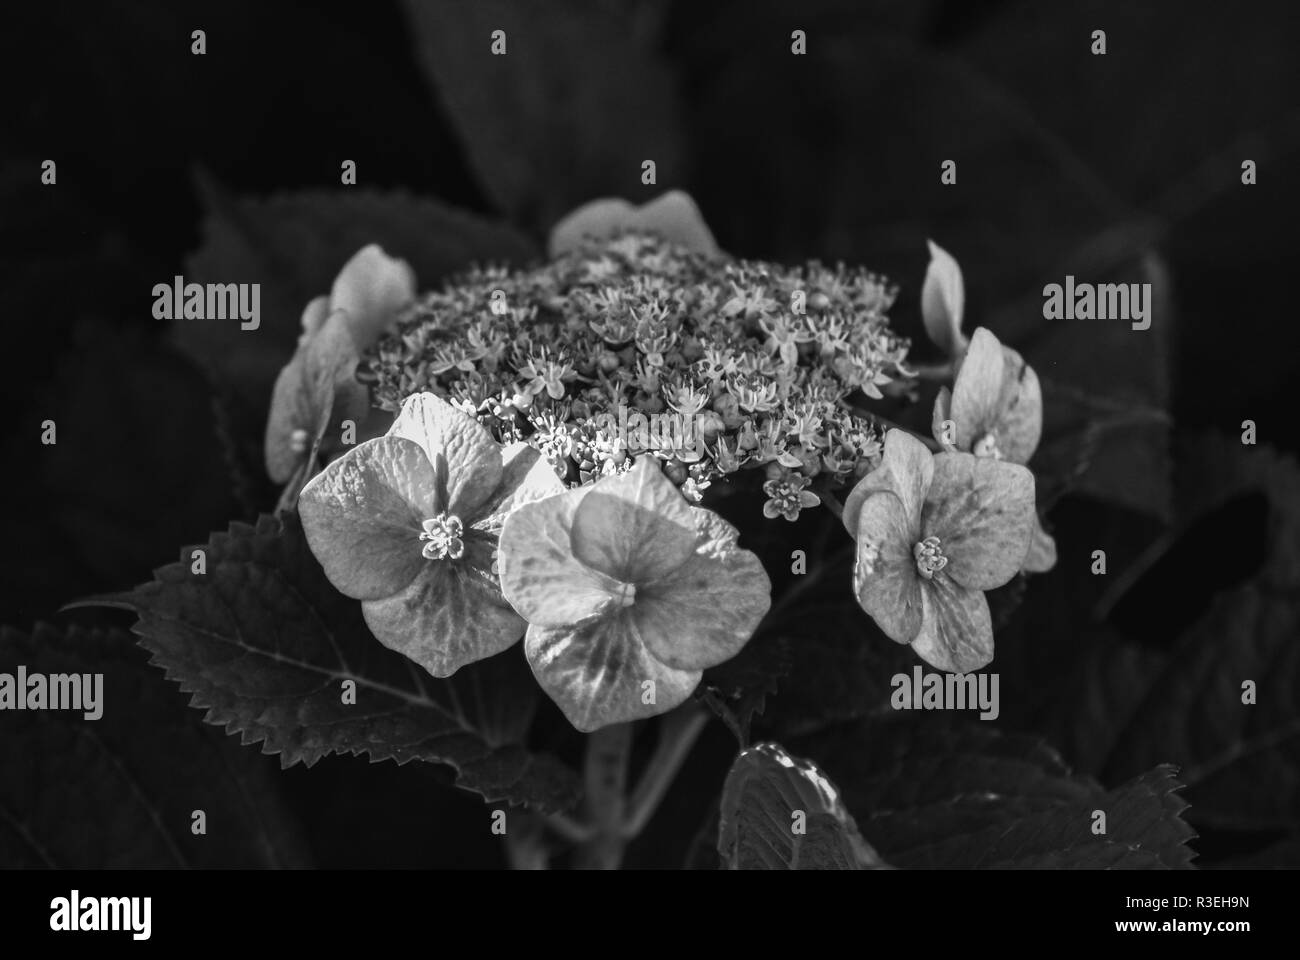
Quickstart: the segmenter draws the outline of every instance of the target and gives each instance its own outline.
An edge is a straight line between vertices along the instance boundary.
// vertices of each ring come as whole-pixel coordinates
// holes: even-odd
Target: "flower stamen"
[[[420,541],[427,541],[422,549],[422,554],[426,559],[439,560],[446,558],[459,559],[464,555],[465,549],[462,521],[454,515],[444,513],[422,522],[423,531],[419,536]]]
[[[947,565],[948,560],[940,551],[940,539],[935,536],[929,536],[914,545],[913,552],[918,571],[923,578],[930,580],[936,573]]]
[[[990,431],[978,440],[973,446],[972,451],[977,457],[986,457],[998,460],[1003,459],[1003,456],[997,445],[997,439],[995,433]]]

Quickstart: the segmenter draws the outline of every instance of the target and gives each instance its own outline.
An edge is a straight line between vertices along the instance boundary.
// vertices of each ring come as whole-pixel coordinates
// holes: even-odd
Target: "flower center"
[[[465,545],[462,538],[463,530],[463,523],[457,516],[444,513],[433,518],[424,520],[422,526],[423,532],[419,535],[419,539],[426,542],[422,549],[422,554],[426,559],[437,560],[446,558],[459,559],[465,553]]]
[[[624,608],[634,606],[636,595],[636,588],[634,584],[628,583],[620,583],[612,592],[614,602]]]
[[[928,580],[933,578],[934,574],[945,567],[949,561],[940,551],[940,539],[935,536],[930,536],[914,545],[913,553],[918,571],[922,577]]]
[[[972,451],[976,456],[983,457],[988,457],[997,460],[1002,460],[1002,455],[997,445],[997,439],[994,433],[991,431],[987,433],[975,443]]]
[[[304,429],[298,428],[293,430],[290,436],[289,441],[290,450],[296,454],[306,453],[308,447],[309,433]]]

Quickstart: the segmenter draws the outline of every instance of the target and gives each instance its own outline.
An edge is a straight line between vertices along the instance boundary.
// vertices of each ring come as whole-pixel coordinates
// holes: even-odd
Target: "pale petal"
[[[299,340],[299,344],[304,344],[319,331],[330,313],[328,296],[319,296],[310,301],[304,310],[300,320],[302,331]]]
[[[391,596],[407,588],[424,563],[419,538],[422,521],[440,512],[434,496],[436,475],[420,447],[402,438],[385,437],[365,442],[318,473],[302,490],[298,506],[307,542],[332,584],[347,596],[365,600]]]
[[[638,230],[657,234],[671,242],[697,252],[712,255],[718,252],[716,242],[692,198],[682,191],[670,191],[639,208],[624,200],[616,198],[602,198],[584,204],[561,219],[552,229],[548,242],[548,255],[555,257],[581,247],[586,239],[603,239],[625,230]]]
[[[621,612],[605,617],[592,617],[578,624],[555,627],[529,626],[525,638],[525,653],[539,683],[578,731],[589,732],[611,724],[629,722],[665,713],[685,701],[698,685],[703,672],[675,669],[659,661],[647,650],[632,619]]]
[[[574,556],[570,534],[579,505],[593,488],[584,487],[520,505],[505,518],[499,544],[498,571],[504,597],[529,623],[550,626],[569,625],[592,615],[606,606],[611,598],[606,579],[584,565]]]
[[[919,574],[913,554],[913,540],[902,503],[894,493],[878,492],[867,498],[861,506],[857,536],[857,557],[854,569],[854,590],[860,604],[887,636],[899,643],[910,643],[920,630],[922,611]]]
[[[1029,548],[1022,565],[1023,570],[1030,573],[1042,573],[1051,570],[1057,562],[1057,548],[1053,537],[1044,530],[1038,517],[1035,512]]]
[[[466,559],[458,560],[422,560],[425,566],[408,588],[393,597],[362,603],[364,617],[373,634],[382,644],[412,659],[435,677],[447,677],[466,665],[502,652],[520,639],[527,624],[506,603],[484,572],[472,566]]]
[[[476,420],[433,393],[425,392],[407,397],[387,435],[403,437],[420,445],[446,482],[448,510],[467,524],[479,518],[481,507],[488,502],[501,483],[503,467],[502,448]]]
[[[960,267],[951,255],[932,241],[927,240],[930,257],[921,291],[921,310],[926,331],[932,342],[941,348],[950,356],[957,356],[965,346],[965,339],[961,331],[964,309],[964,284]]]
[[[983,592],[964,588],[951,580],[943,570],[936,574],[933,579],[922,583],[921,592],[923,606],[921,628],[912,646],[922,659],[939,670],[968,674],[985,666],[993,659],[994,645],[990,612]]]
[[[738,530],[711,511],[695,507],[698,539],[693,555],[662,578],[644,586],[639,585],[631,612],[646,644],[656,658],[677,670],[701,670],[721,663],[735,656],[750,638],[771,605],[771,583],[757,555],[737,545]]]
[[[313,395],[306,379],[301,348],[279,373],[273,388],[264,441],[264,455],[267,474],[277,484],[286,483],[300,467],[307,454],[305,450],[294,451],[292,444],[293,432],[302,429],[310,436],[320,424],[319,398]]]
[[[473,523],[476,528],[499,532],[507,515],[519,505],[566,491],[565,485],[557,476],[549,461],[542,457],[539,450],[520,440],[502,449],[503,469],[501,482],[490,498],[479,509],[481,518]]]
[[[944,430],[944,423],[952,418],[951,408],[952,400],[951,392],[946,386],[939,389],[932,414],[932,434],[935,440],[948,452],[955,452],[958,448],[947,439],[950,435],[954,442],[956,438],[955,423],[951,434]]]
[[[934,477],[922,519],[922,535],[939,537],[939,551],[949,560],[944,572],[959,584],[974,590],[989,590],[1004,584],[1019,571],[1028,549],[1034,515],[1035,489],[1033,475],[1025,467],[963,453],[945,453],[934,456]]]
[[[378,245],[371,244],[358,251],[343,267],[334,282],[330,297],[331,310],[347,311],[351,331],[360,349],[364,350],[372,346],[392,323],[400,310],[413,301],[416,291],[415,275],[405,260],[389,257]]]
[[[858,526],[858,514],[866,497],[876,492],[887,491],[894,493],[902,502],[910,531],[914,533],[918,530],[922,506],[933,476],[933,454],[923,443],[904,430],[892,429],[887,432],[880,465],[861,479],[846,499],[843,512],[843,522],[851,535],[856,535]]]
[[[586,565],[624,583],[643,584],[663,577],[686,561],[694,551],[697,537],[694,509],[662,472],[654,456],[641,456],[629,472],[597,480],[575,513],[571,542],[574,556]]]
[[[1002,346],[991,332],[981,327],[976,330],[957,374],[952,393],[951,418],[955,421],[956,433],[955,445],[958,449],[969,451],[996,423],[1004,377],[1004,356]]]
[[[1041,435],[1043,413],[1041,387],[1035,371],[1025,363],[1019,354],[1011,348],[1004,347],[1005,380],[995,429],[998,447],[1004,459],[1016,464],[1026,464],[1037,448]]]

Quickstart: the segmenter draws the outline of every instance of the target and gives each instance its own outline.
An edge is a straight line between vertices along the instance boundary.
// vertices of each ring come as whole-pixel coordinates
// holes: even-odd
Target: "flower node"
[[[932,579],[935,573],[942,569],[948,564],[948,560],[940,551],[940,539],[936,536],[929,536],[914,545],[913,552],[918,571],[927,580]]]
[[[421,553],[426,559],[437,560],[448,558],[455,560],[462,557],[465,550],[462,521],[456,516],[444,513],[424,521],[419,539],[426,541]]]

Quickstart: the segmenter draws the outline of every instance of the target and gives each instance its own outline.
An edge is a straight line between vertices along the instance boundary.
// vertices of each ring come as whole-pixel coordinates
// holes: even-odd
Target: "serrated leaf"
[[[13,675],[21,663],[31,674],[104,674],[97,720],[84,719],[84,711],[4,711],[0,748],[0,867],[118,868],[207,867],[298,867],[308,863],[300,831],[282,802],[274,762],[244,750],[190,712],[125,633],[40,625],[29,636],[7,628],[0,630],[0,671]],[[195,809],[206,815],[206,834],[196,835],[190,830]]]
[[[1057,866],[1146,868],[1187,866],[1193,852],[1185,844],[1195,835],[1179,815],[1187,804],[1172,795],[1180,788],[1171,766],[1160,766],[1110,793],[1091,780],[1073,775],[1054,751],[1032,738],[1002,735],[975,722],[901,716],[860,722],[794,741],[800,751],[844,771],[842,796],[864,836],[891,863],[901,867]],[[1107,834],[1092,834],[1093,810],[1106,812]]]
[[[639,198],[647,188],[641,182],[643,160],[656,162],[657,193],[677,180],[679,127],[671,75],[635,37],[631,24],[609,10],[574,0],[553,0],[543,5],[494,0],[409,0],[403,4],[411,24],[417,58],[456,125],[473,166],[498,208],[513,220],[543,230],[580,203],[600,196]],[[504,31],[505,54],[494,55],[491,48],[496,30]]]
[[[186,282],[260,283],[260,326],[255,330],[241,330],[239,321],[174,320],[173,336],[180,348],[201,363],[211,366],[221,382],[228,385],[250,412],[265,411],[275,377],[292,353],[299,334],[301,313],[311,298],[329,293],[335,276],[352,255],[367,244],[378,243],[388,255],[406,260],[414,270],[420,289],[429,289],[450,274],[482,262],[524,262],[537,255],[536,247],[516,230],[433,200],[398,191],[382,192],[350,188],[334,192],[318,190],[279,194],[267,198],[229,197],[210,183],[204,192],[207,206],[202,245],[186,259]]]
[[[840,799],[836,787],[813,763],[792,757],[775,743],[763,743],[742,751],[732,766],[723,789],[717,850],[726,869],[872,869],[886,866],[863,839]]]
[[[283,765],[310,764],[329,753],[366,754],[373,760],[419,760],[450,764],[458,773],[457,784],[492,801],[506,800],[548,810],[566,808],[577,798],[577,777],[551,755],[531,753],[523,745],[539,693],[518,647],[465,668],[443,681],[429,676],[408,659],[383,647],[366,629],[359,606],[332,588],[307,546],[295,514],[283,514],[279,520],[263,515],[253,527],[238,522],[206,544],[206,575],[191,574],[190,550],[183,551],[183,561],[155,570],[155,579],[128,593],[97,600],[128,606],[140,615],[134,630],[157,664],[192,697],[191,705],[206,710],[206,719],[279,756]],[[343,704],[343,681],[355,682],[356,704]]]

